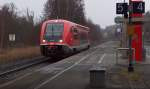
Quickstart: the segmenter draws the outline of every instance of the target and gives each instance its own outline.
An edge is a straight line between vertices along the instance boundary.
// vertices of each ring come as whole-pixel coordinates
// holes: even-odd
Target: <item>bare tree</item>
[[[89,33],[91,42],[93,45],[97,45],[97,44],[101,43],[101,42],[103,38],[101,31],[101,29],[99,25],[95,24],[89,19],[88,19],[86,23],[86,27],[87,25],[90,29],[90,32]]]
[[[47,19],[57,19],[57,18],[61,19],[65,19],[79,24],[88,26],[89,28],[90,26],[90,38],[92,42],[92,43],[97,44],[95,43],[100,43],[101,39],[102,39],[101,30],[100,26],[95,24],[90,20],[86,20],[84,9],[84,0],[48,0],[45,5],[44,10],[44,17]]]
[[[37,41],[35,44],[35,40],[39,40],[39,34],[36,33],[40,31],[39,30],[35,30],[34,21],[34,13],[28,9],[27,10],[26,15],[21,16],[17,14],[17,9],[14,4],[10,3],[11,4],[5,4],[0,11],[0,48],[5,48],[9,47],[10,43],[8,37],[9,39],[9,34],[16,34],[16,39],[15,44],[16,46],[21,45],[30,45],[37,44]]]
[[[1,35],[0,38],[1,36],[0,43],[0,47],[2,51],[4,44],[4,40],[5,36],[4,38],[5,34],[5,21],[6,15],[9,9],[7,5],[6,5],[3,7],[2,8],[0,12],[0,18],[1,18],[0,22],[1,26],[0,24],[1,28],[0,26],[1,34]]]
[[[84,0],[48,0],[45,5],[44,10],[44,15],[46,19],[55,19],[59,18],[60,19],[64,19],[80,24],[85,25],[85,20],[84,5]]]

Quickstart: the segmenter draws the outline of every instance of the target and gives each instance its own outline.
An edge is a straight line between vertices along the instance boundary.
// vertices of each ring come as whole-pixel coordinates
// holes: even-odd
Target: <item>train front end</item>
[[[64,35],[65,31],[64,30],[64,24],[63,22],[55,21],[48,21],[44,23],[43,23],[41,31],[40,44],[41,51],[42,55],[50,57],[57,57],[63,55],[67,52],[67,48],[65,43],[64,40]]]

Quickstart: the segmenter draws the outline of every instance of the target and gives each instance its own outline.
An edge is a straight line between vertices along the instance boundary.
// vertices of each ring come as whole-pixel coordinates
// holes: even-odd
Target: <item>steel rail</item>
[[[37,57],[39,58],[35,58],[33,59],[38,61],[34,61],[33,63],[26,64],[22,66],[12,69],[8,70],[4,72],[0,73],[0,77],[6,75],[19,71],[26,69],[35,65],[36,65],[40,64],[49,60],[49,58],[41,57]],[[41,59],[41,60],[37,60],[39,59]]]

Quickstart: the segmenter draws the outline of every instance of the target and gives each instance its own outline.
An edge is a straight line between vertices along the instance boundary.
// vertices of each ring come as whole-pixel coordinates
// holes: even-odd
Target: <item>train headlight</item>
[[[62,43],[63,41],[64,40],[60,40],[58,41]]]
[[[47,40],[43,40],[43,43],[47,42],[45,41]]]

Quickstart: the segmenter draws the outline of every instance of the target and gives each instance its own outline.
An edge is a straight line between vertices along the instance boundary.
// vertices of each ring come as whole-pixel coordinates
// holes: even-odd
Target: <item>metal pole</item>
[[[129,37],[129,63],[128,70],[129,72],[133,72],[134,70],[133,63],[132,60],[133,62],[132,58],[133,56],[132,49],[132,34],[130,34]],[[130,6],[129,10],[130,8],[129,13],[129,25],[132,25],[132,15],[131,17],[132,13],[132,2],[133,1],[129,0],[129,8]]]
[[[121,33],[121,47],[123,47],[123,39],[124,41],[123,37],[124,38],[123,34],[123,30],[125,30],[123,27],[123,23],[120,23]],[[124,0],[124,2],[125,4],[125,0]],[[123,15],[122,16],[123,18]]]
[[[127,27],[127,20],[126,20],[128,17],[128,13],[125,13],[124,16],[124,22],[122,24],[122,46],[123,48],[127,48],[127,29],[126,31]],[[124,51],[123,50],[122,55],[123,58],[127,58],[127,53],[128,52]],[[122,1],[125,3],[126,1],[127,0]]]

